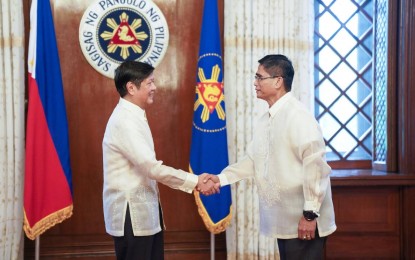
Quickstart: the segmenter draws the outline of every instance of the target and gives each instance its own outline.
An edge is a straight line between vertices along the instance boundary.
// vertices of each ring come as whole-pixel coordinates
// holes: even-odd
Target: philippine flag
[[[24,230],[28,238],[33,240],[51,227],[70,217],[73,211],[71,174],[69,150],[68,128],[60,65],[51,8],[49,0],[32,0],[30,15],[30,30],[28,64],[28,104],[26,134],[26,151],[24,197],[24,210],[25,214],[24,225]]]

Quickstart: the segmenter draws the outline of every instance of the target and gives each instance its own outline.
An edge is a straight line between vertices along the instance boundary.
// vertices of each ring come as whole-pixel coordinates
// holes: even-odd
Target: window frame
[[[382,2],[386,1],[388,6],[388,32],[387,41],[388,45],[387,54],[387,69],[388,74],[386,90],[387,94],[387,116],[386,123],[387,147],[385,161],[377,160],[376,155],[377,147],[374,145],[373,150],[372,168],[376,170],[391,172],[398,171],[398,157],[397,159],[398,149],[397,147],[398,143],[398,117],[397,96],[398,90],[397,59],[398,55],[397,51],[398,27],[398,1],[380,0],[374,0],[375,13],[374,14],[374,36],[376,36],[378,17],[377,8]],[[374,38],[374,59],[373,63],[376,65],[377,37]],[[373,121],[373,131],[375,134],[377,117],[374,114]],[[376,77],[374,75],[373,80],[374,87],[373,90],[376,91],[377,81]],[[374,138],[373,143],[376,144],[376,136],[374,133],[373,138]],[[376,75],[376,66],[374,66],[373,74]],[[376,99],[372,104],[376,105]],[[377,96],[373,94],[374,98]]]
[[[397,41],[399,36],[399,26],[398,17],[399,5],[398,1],[382,0],[373,0],[373,5],[374,9],[373,14],[373,58],[372,103],[372,160],[352,160],[342,159],[328,162],[333,169],[372,169],[381,171],[394,172],[399,171],[398,162],[398,129],[399,125],[398,118],[398,90],[399,86],[398,81],[398,45]],[[377,7],[381,4],[385,4],[385,1],[388,6],[387,51],[387,66],[386,71],[388,72],[387,77],[386,89],[387,95],[386,101],[387,105],[386,126],[386,137],[387,147],[384,161],[377,160],[376,155],[376,121],[377,119],[375,115],[376,98],[375,94],[378,82],[375,77],[376,73],[376,68],[377,39],[376,35],[377,31],[377,16],[378,18]]]

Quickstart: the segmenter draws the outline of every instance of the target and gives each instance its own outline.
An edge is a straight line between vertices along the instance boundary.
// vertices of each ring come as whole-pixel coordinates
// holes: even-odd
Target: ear
[[[284,79],[282,78],[278,78],[277,83],[275,83],[275,84],[278,90],[278,88],[284,88],[285,90],[284,83]]]
[[[126,86],[127,92],[131,95],[135,94],[134,93],[135,87],[134,82],[133,84],[130,80],[129,82],[127,82]]]
[[[282,78],[278,78],[275,84],[275,88],[278,89],[282,87],[282,82],[284,82],[280,79]]]

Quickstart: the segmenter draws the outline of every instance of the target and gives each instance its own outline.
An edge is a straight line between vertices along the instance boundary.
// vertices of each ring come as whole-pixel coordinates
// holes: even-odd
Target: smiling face
[[[156,89],[156,86],[154,82],[154,76],[152,72],[151,74],[140,83],[140,86],[136,86],[136,84],[132,82],[128,82],[127,84],[127,88],[129,95],[128,100],[137,105],[141,108],[145,110],[148,106],[154,103],[154,97]]]

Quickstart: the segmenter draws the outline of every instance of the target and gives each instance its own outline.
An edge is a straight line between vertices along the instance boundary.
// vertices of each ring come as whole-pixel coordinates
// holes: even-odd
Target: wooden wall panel
[[[62,73],[69,128],[70,150],[73,182],[74,213],[71,218],[47,231],[40,239],[40,251],[41,259],[84,258],[92,257],[106,259],[114,258],[112,238],[105,233],[102,205],[102,150],[101,145],[106,123],[119,98],[112,79],[106,78],[93,69],[84,57],[80,48],[78,36],[79,24],[84,11],[94,0],[81,1],[51,0],[52,5]],[[169,1],[154,0],[165,16],[169,27],[169,47],[163,60],[156,69],[155,74],[157,89],[155,102],[147,112],[154,139],[157,158],[164,161],[166,165],[187,170],[188,164],[195,90],[200,31],[203,7],[203,1],[196,1],[191,4],[186,0]],[[193,195],[159,185],[165,221],[167,229],[165,239],[167,259],[192,259],[196,255],[208,260],[210,252],[210,234],[206,229],[197,211]],[[226,259],[226,242],[224,233],[216,237],[217,259]],[[34,254],[34,242],[26,239],[25,252],[25,259],[32,259]],[[30,1],[24,1],[27,19]],[[219,8],[223,11],[223,1],[219,1]],[[222,24],[223,16],[221,11],[220,18]]]
[[[326,256],[327,259],[399,259],[401,252],[400,244],[401,240],[400,215],[400,191],[398,187],[392,187],[382,186],[370,187],[367,186],[363,187],[333,187],[333,202],[335,207],[337,230],[327,241]]]
[[[339,226],[337,232],[359,232],[365,234],[379,232],[386,234],[398,236],[399,230],[398,221],[399,213],[399,194],[397,188],[370,188],[366,187],[354,188],[339,188],[341,187],[335,189],[333,200],[335,207],[336,216],[336,222]]]
[[[415,216],[415,185],[410,187],[403,187],[403,203],[402,210],[403,214],[402,219],[402,228],[403,226],[402,235],[402,244],[401,246],[402,250],[401,259],[415,259]]]
[[[400,249],[396,239],[397,238],[390,237],[367,235],[343,236],[339,236],[336,234],[329,238],[327,244],[326,259],[329,260],[339,259],[350,260],[359,260],[363,259],[368,260],[378,260],[382,259],[387,260],[396,260],[400,259]]]

